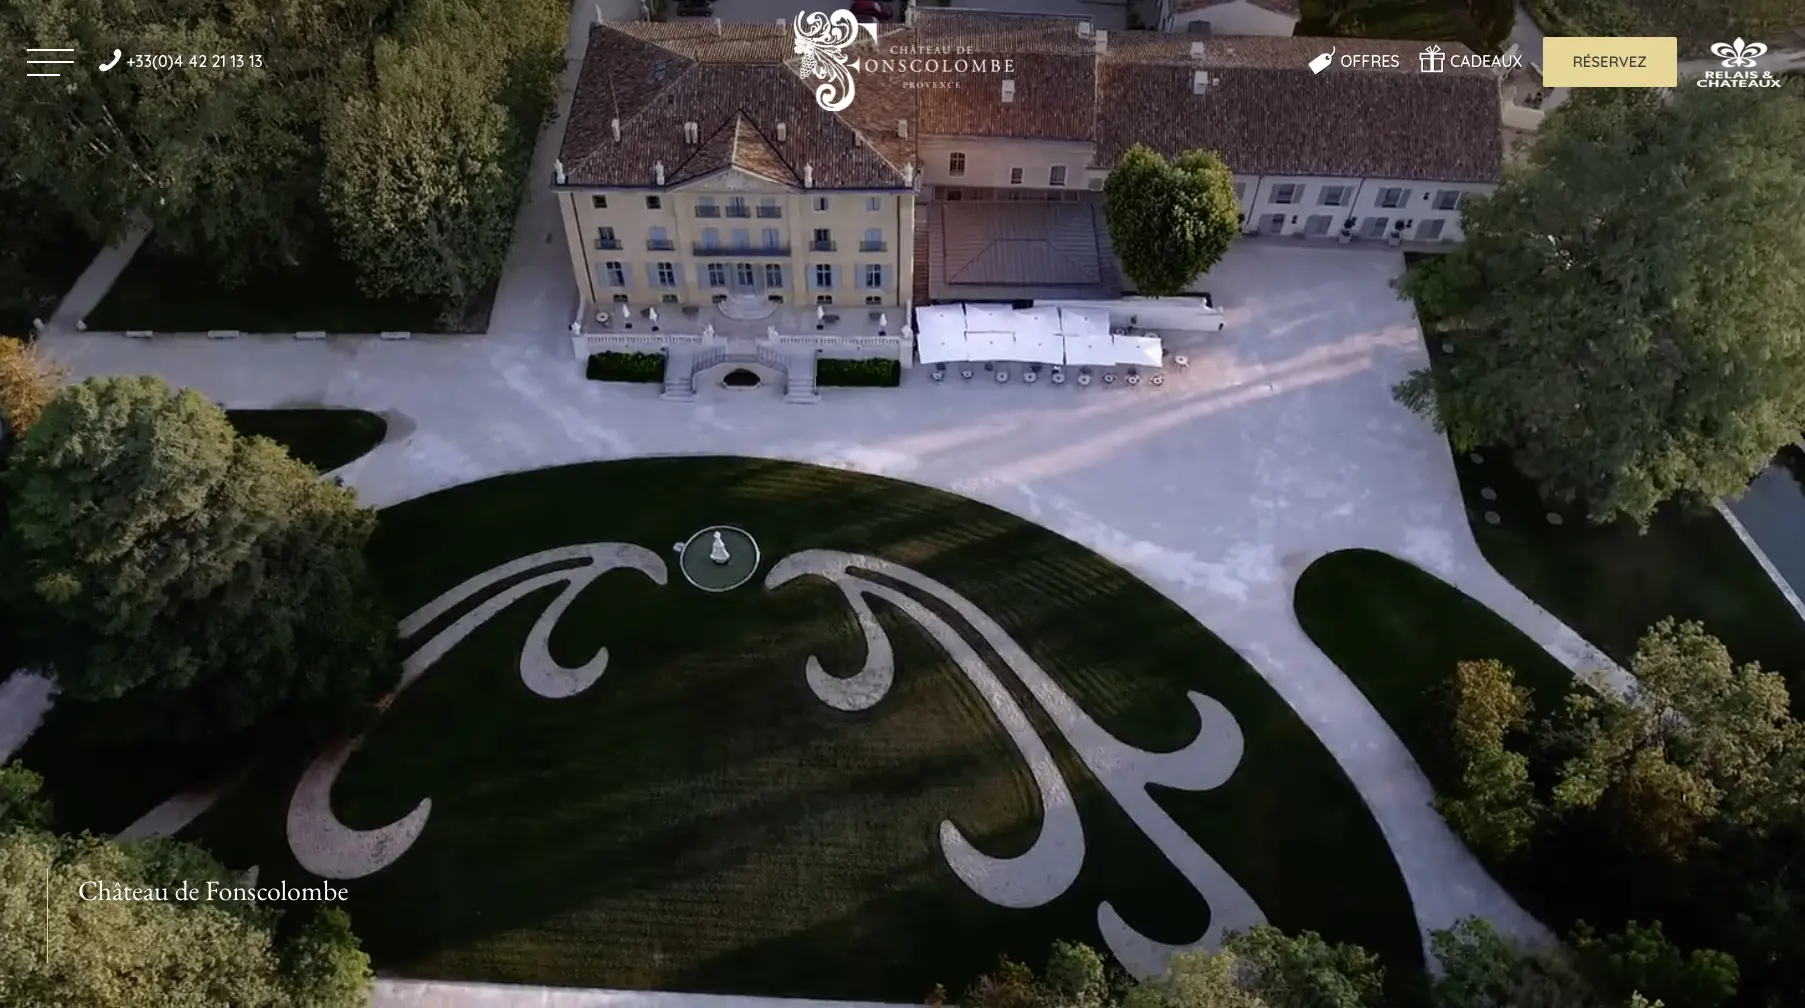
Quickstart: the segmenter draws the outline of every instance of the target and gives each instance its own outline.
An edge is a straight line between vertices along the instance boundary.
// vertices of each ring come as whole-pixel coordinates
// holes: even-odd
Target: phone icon
[[[1308,65],[1313,74],[1319,74],[1331,65],[1338,47],[1334,47],[1330,52],[1321,54],[1311,60]]]
[[[122,57],[122,53],[120,49],[115,49],[112,58],[109,62],[99,65],[99,72],[105,72],[109,71],[117,65]]]

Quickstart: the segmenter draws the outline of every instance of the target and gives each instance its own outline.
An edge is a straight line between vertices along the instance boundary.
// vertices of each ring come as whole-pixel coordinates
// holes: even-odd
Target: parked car
[[[713,11],[712,0],[678,0],[677,7],[678,15],[684,17],[713,17]]]
[[[894,8],[891,3],[880,0],[853,0],[848,8],[860,21],[877,22],[889,22],[894,20]]]

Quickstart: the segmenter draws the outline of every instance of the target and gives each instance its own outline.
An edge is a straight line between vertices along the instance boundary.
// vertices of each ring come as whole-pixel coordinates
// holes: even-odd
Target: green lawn
[[[60,829],[108,834],[118,831],[181,788],[216,776],[228,775],[257,754],[267,740],[268,730],[260,730],[250,738],[230,739],[207,745],[179,745],[162,742],[95,746],[90,740],[81,706],[67,703],[58,705],[15,757],[45,777],[45,793],[52,800]],[[230,410],[227,415],[239,433],[264,435],[284,445],[297,458],[325,471],[346,464],[379,444],[387,426],[382,417],[366,411],[343,409]]]
[[[1443,729],[1448,720],[1442,694],[1459,662],[1498,658],[1515,671],[1520,684],[1530,689],[1536,711],[1554,712],[1575,681],[1570,671],[1505,619],[1427,571],[1387,554],[1362,548],[1328,553],[1305,570],[1295,589],[1294,606],[1300,624],[1312,641],[1344,671],[1400,737],[1438,792],[1457,786],[1461,767],[1446,747]]]
[[[449,329],[439,319],[440,305],[433,300],[369,297],[358,288],[356,269],[327,248],[308,256],[302,267],[261,269],[236,287],[220,283],[217,268],[201,260],[177,255],[159,246],[154,237],[148,241],[86,321],[91,330],[114,331],[201,332],[224,329],[251,333],[313,331],[341,333],[485,331],[494,287],[477,297],[465,319]]]
[[[367,411],[351,409],[298,408],[294,409],[228,410],[228,418],[240,434],[265,436],[283,445],[291,455],[323,472],[334,470],[362,456],[380,444],[388,426],[383,417]]]
[[[802,678],[808,655],[841,674],[859,667],[864,645],[842,596],[816,580],[766,592],[761,580],[719,596],[617,572],[592,585],[566,613],[550,640],[553,656],[569,666],[609,647],[610,668],[593,688],[565,700],[545,700],[522,686],[517,664],[528,629],[553,596],[547,590],[491,619],[400,697],[338,782],[333,805],[348,826],[374,828],[432,798],[432,815],[419,842],[388,870],[349,883],[352,923],[380,970],[412,976],[915,1002],[939,981],[955,991],[1004,952],[1039,961],[1055,937],[1097,941],[1097,905],[1106,899],[1152,938],[1178,942],[1201,933],[1208,908],[1086,773],[1059,734],[1034,715],[1073,788],[1084,820],[1087,856],[1074,888],[1039,910],[1004,910],[975,897],[948,870],[935,839],[939,821],[950,816],[996,855],[1023,850],[1038,822],[1038,799],[1022,762],[974,690],[927,636],[882,603],[873,603],[897,650],[897,686],[863,714],[839,714],[815,699]],[[1420,968],[1420,948],[1402,879],[1371,816],[1326,750],[1258,674],[1222,642],[1145,584],[1076,544],[985,506],[924,487],[830,469],[747,459],[679,458],[582,465],[498,477],[386,509],[372,557],[398,612],[409,612],[471,576],[535,551],[583,542],[632,541],[662,553],[707,524],[734,524],[757,536],[767,566],[801,548],[832,548],[881,556],[943,581],[995,617],[1101,725],[1134,745],[1163,752],[1190,742],[1197,723],[1183,692],[1197,689],[1227,704],[1247,738],[1244,761],[1226,786],[1204,793],[1155,788],[1156,800],[1281,924],[1378,950],[1406,985]],[[191,831],[231,865],[259,864],[264,881],[307,878],[287,851],[282,820],[299,766],[272,760]]]

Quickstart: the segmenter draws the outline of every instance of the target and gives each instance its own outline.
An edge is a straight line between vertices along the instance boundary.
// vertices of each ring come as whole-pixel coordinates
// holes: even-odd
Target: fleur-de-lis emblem
[[[801,58],[796,67],[798,75],[805,81],[822,81],[815,89],[816,102],[826,111],[837,112],[847,108],[854,97],[855,85],[851,71],[857,67],[857,60],[848,58],[845,50],[856,42],[861,28],[876,42],[876,24],[860,23],[848,8],[825,14],[820,12],[798,13],[793,23],[794,53]]]
[[[1009,737],[1035,783],[1042,815],[1038,836],[1026,851],[1009,857],[985,853],[949,818],[938,824],[939,848],[950,870],[968,889],[997,906],[1022,909],[1041,907],[1064,895],[1076,882],[1086,859],[1086,838],[1074,793],[1028,712],[1036,708],[1139,830],[1209,904],[1209,924],[1201,936],[1180,947],[1149,938],[1130,925],[1108,901],[1097,904],[1096,921],[1105,944],[1126,969],[1142,977],[1161,973],[1174,953],[1197,947],[1219,947],[1227,933],[1263,923],[1266,917],[1245,889],[1178,824],[1153,797],[1153,788],[1205,791],[1224,785],[1241,761],[1245,739],[1235,718],[1219,701],[1197,692],[1186,695],[1200,723],[1195,739],[1178,750],[1161,753],[1138,749],[1106,731],[988,615],[951,588],[906,567],[874,557],[805,549],[773,565],[763,584],[770,590],[804,578],[821,578],[840,590],[866,638],[865,666],[848,674],[831,674],[811,655],[801,673],[819,701],[840,712],[862,712],[884,701],[895,678],[894,650],[868,599],[878,599],[902,613],[931,637],[957,666]],[[553,628],[581,591],[609,570],[632,569],[660,586],[669,580],[661,557],[631,543],[595,543],[548,550],[498,566],[461,584],[402,621],[401,636],[413,639],[474,601],[476,605],[424,640],[405,660],[399,690],[407,688],[468,635],[509,606],[546,587],[563,586],[526,635],[518,670],[532,692],[549,699],[571,698],[598,683],[609,663],[606,647],[580,666],[562,667],[548,652]],[[332,745],[306,769],[290,800],[285,828],[290,848],[300,866],[325,879],[366,877],[398,861],[419,838],[432,812],[431,798],[422,798],[408,815],[376,829],[351,829],[333,815],[330,790],[361,740]],[[995,668],[963,634],[916,595],[931,599],[980,638],[1001,663]],[[1011,676],[1031,708],[1006,683]]]
[[[1758,58],[1768,52],[1768,46],[1760,42],[1746,42],[1740,37],[1729,43],[1717,43],[1711,46],[1712,53],[1721,58],[1721,65],[1727,68],[1751,68],[1756,66]]]

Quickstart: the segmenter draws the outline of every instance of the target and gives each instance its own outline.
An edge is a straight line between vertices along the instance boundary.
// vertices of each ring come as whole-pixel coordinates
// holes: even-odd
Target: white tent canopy
[[[1017,310],[999,305],[975,304],[929,306],[917,309],[917,346],[921,361],[928,364],[971,361],[1019,362],[1056,365],[1095,366],[1125,365],[1156,368],[1162,366],[1162,342],[1155,336],[1111,336],[1107,309],[1094,307],[1056,308],[1048,306]]]
[[[1101,335],[1069,335],[1064,337],[1065,364],[1075,366],[1104,366],[1116,364],[1116,352],[1113,338],[1105,333]]]
[[[1105,308],[1067,307],[1058,309],[1060,320],[1060,331],[1068,336],[1108,335],[1110,331],[1109,313]]]
[[[1113,340],[1118,363],[1156,368],[1161,366],[1163,357],[1161,342],[1158,337],[1130,336],[1115,336]]]
[[[970,360],[963,307],[959,305],[924,306],[915,311],[919,328],[916,337],[920,361],[927,364]]]

